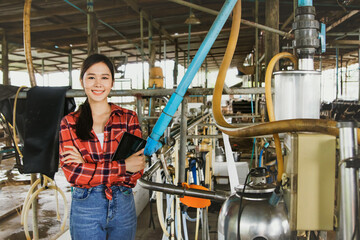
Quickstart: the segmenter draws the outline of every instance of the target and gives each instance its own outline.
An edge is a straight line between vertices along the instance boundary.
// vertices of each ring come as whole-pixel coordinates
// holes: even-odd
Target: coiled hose
[[[32,204],[34,200],[39,194],[41,192],[47,189],[54,189],[56,194],[55,196],[56,198],[56,202],[58,203],[57,199],[57,192],[59,192],[63,198],[64,202],[64,214],[61,225],[61,232],[63,232],[65,228],[67,216],[68,214],[68,208],[67,201],[65,195],[61,189],[57,187],[54,181],[50,178],[44,175],[43,174],[44,179],[44,183],[42,187],[38,189],[33,193],[33,190],[41,183],[41,179],[40,178],[35,181],[30,188],[28,192],[23,205],[23,209],[21,213],[21,224],[24,226],[24,230],[26,237],[27,240],[31,240],[30,233],[29,235],[27,220],[29,211]],[[58,207],[58,204],[57,205],[57,217],[59,221],[60,219]],[[48,185],[48,183],[50,183],[53,185]]]

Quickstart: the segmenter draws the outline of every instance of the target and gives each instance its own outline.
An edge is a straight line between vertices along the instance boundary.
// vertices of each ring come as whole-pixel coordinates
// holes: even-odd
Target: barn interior
[[[6,239],[70,239],[69,220],[71,201],[71,188],[59,166],[59,156],[51,150],[58,148],[57,134],[61,118],[78,107],[86,97],[79,80],[81,64],[90,54],[99,53],[109,57],[115,68],[115,82],[108,100],[122,107],[136,111],[146,144],[147,167],[133,190],[138,220],[136,239],[355,239],[360,239],[359,212],[360,76],[360,2],[355,0],[134,0],[0,0],[1,71],[0,82],[0,200],[0,237]],[[39,141],[40,148],[32,146]]]

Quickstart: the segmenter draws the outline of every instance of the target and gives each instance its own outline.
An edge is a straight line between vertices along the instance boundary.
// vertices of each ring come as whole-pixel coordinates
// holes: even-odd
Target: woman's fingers
[[[85,162],[80,159],[67,157],[62,160],[65,164],[72,163],[80,163],[80,164]]]
[[[76,148],[77,147],[71,146],[63,146],[66,148],[71,149],[63,152],[62,151],[62,155],[65,156],[62,160],[64,163],[84,163],[84,161],[80,153]]]
[[[66,150],[69,151],[73,151],[79,154],[80,154],[79,150],[74,146],[64,146],[64,148],[72,149],[70,150]]]
[[[80,154],[71,150],[66,151],[62,152],[62,155],[71,154],[71,155],[82,156]]]
[[[79,164],[84,163],[80,160],[76,159],[68,159],[70,160],[66,160],[63,162],[67,164],[72,163],[78,163]]]
[[[136,156],[143,155],[144,151],[144,148],[142,149],[132,155]]]

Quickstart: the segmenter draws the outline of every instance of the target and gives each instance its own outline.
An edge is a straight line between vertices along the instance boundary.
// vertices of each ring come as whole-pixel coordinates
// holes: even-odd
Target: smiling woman
[[[120,236],[124,239],[131,240],[135,238],[136,224],[136,214],[132,188],[136,185],[137,179],[141,178],[145,164],[145,158],[143,154],[143,149],[125,159],[112,159],[121,137],[126,131],[141,138],[141,131],[136,113],[108,102],[108,97],[114,81],[114,69],[112,63],[105,55],[95,54],[88,57],[83,63],[80,75],[81,84],[87,96],[86,101],[80,106],[78,111],[65,116],[61,122],[60,131],[60,161],[64,174],[68,181],[73,187],[70,221],[70,232],[73,240],[86,239],[114,239]]]
[[[113,72],[111,72],[108,66],[104,62],[100,62],[93,65],[85,72],[81,82],[82,86],[83,87],[88,98],[91,103],[106,101],[106,99],[113,85]]]

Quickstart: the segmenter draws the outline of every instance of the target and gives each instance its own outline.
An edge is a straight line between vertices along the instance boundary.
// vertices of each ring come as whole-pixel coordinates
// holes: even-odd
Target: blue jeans
[[[105,195],[105,185],[101,185],[88,189],[75,187],[73,188],[71,208],[70,219],[70,228],[71,238],[74,240],[110,240],[114,239],[121,240],[131,240],[135,239],[136,226],[137,222],[134,199],[132,189],[121,186],[112,186],[113,196],[113,200],[108,200]]]

